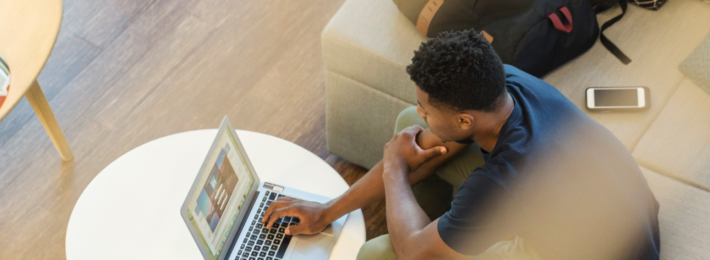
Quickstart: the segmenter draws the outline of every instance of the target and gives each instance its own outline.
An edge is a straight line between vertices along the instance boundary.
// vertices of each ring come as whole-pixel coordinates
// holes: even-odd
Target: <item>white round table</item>
[[[123,260],[152,259],[203,259],[199,250],[180,214],[180,209],[217,133],[216,129],[184,132],[153,140],[134,149],[118,158],[97,175],[82,193],[73,210],[68,225],[66,237],[66,254],[68,260],[118,259]],[[333,168],[311,152],[293,143],[268,135],[248,131],[236,130],[261,180],[282,184],[298,189],[329,197],[337,197],[348,189],[348,185]],[[365,243],[365,230],[364,217],[359,209],[350,214],[329,259],[355,259],[360,246]]]

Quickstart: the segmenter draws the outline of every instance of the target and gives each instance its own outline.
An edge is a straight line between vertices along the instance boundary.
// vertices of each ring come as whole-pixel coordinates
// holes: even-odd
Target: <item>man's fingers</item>
[[[413,125],[406,127],[405,130],[410,131],[417,131],[422,128],[421,126],[417,124],[413,124]]]
[[[282,208],[275,210],[271,215],[267,216],[266,215],[265,213],[265,217],[269,217],[268,218],[268,222],[265,225],[266,228],[271,228],[276,220],[285,215],[286,215],[286,212],[285,211],[289,208]]]
[[[289,235],[310,234],[312,234],[311,233],[306,224],[298,224],[300,225],[295,225],[287,227],[285,231],[286,234]]]
[[[405,128],[400,132],[404,133],[408,133],[414,135],[415,135],[419,132],[423,130],[424,129],[420,126],[416,124]]]
[[[424,158],[425,162],[426,161],[434,157],[445,154],[448,152],[446,147],[442,146],[437,146],[427,150],[423,150],[421,153]]]
[[[408,135],[411,137],[415,137],[418,133],[422,131],[424,129],[420,126],[415,124],[416,125],[409,126],[405,128],[402,130],[392,138],[392,140],[396,139],[399,136]]]
[[[275,210],[269,219],[268,224],[267,222],[266,228],[271,228],[275,222],[277,220],[282,217],[289,216],[299,217],[301,215],[296,213],[296,208],[292,206],[288,206],[290,207],[281,208],[277,210]]]
[[[269,220],[269,216],[276,210],[286,207],[290,205],[290,201],[280,201],[278,200],[274,202],[264,211],[264,217],[263,217],[261,222],[265,222]]]

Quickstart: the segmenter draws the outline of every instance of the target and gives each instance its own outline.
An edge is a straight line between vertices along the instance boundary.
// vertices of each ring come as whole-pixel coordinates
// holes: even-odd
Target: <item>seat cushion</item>
[[[710,190],[710,94],[705,92],[688,78],[686,78],[672,96],[657,118],[651,125],[639,142],[632,154],[639,163],[651,169],[660,173],[700,187],[706,190]]]
[[[397,116],[402,110],[411,105],[391,96],[364,85],[347,77],[328,71],[326,75],[326,135],[328,151],[351,162],[370,169],[383,158],[383,147],[392,137]]]
[[[598,42],[586,53],[549,74],[543,79],[557,88],[580,108],[585,110],[585,88],[595,86],[645,86],[651,88],[651,106],[648,111],[637,113],[587,113],[593,118],[608,128],[631,150],[641,137],[644,131],[662,109],[671,94],[679,85],[684,76],[678,69],[678,65],[700,44],[710,28],[710,5],[694,0],[676,0],[667,2],[659,11],[651,11],[635,6],[629,6],[627,14],[617,23],[605,31],[605,35],[633,60],[630,64],[624,65]],[[602,13],[598,16],[600,24],[619,13],[619,8]]]
[[[710,214],[710,193],[680,182],[645,168],[641,167],[643,173],[660,206],[659,217],[659,224],[661,239],[661,259],[673,260],[678,259],[707,259],[710,254],[710,235],[710,222],[708,218]]]
[[[322,34],[323,59],[326,69],[357,81],[378,90],[412,104],[416,103],[414,84],[410,79],[405,69],[410,63],[414,52],[427,37],[421,34],[405,16],[401,14],[392,0],[347,0],[327,25]]]
[[[693,52],[693,53],[689,56],[680,64],[679,69],[689,77],[693,82],[697,84],[707,92],[710,93],[710,34],[709,32],[703,41]]]

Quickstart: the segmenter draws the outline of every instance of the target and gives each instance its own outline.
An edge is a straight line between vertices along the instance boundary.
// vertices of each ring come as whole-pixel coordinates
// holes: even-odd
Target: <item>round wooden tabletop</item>
[[[6,99],[0,108],[0,121],[4,118],[19,102],[34,82],[43,68],[54,46],[62,22],[62,0],[0,0],[0,52],[10,67],[11,73],[10,90]]]

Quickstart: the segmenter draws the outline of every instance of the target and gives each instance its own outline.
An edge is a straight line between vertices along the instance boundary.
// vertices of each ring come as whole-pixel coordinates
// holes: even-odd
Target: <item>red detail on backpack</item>
[[[565,14],[565,18],[570,22],[567,24],[563,25],[560,19],[557,15],[557,14],[553,12],[552,14],[548,15],[553,24],[556,29],[567,33],[571,32],[573,28],[573,23],[572,16],[570,12],[567,7],[563,7],[559,9],[561,13]]]

